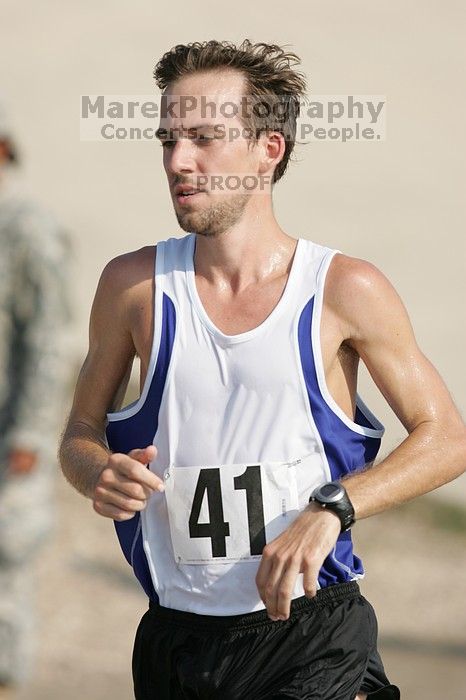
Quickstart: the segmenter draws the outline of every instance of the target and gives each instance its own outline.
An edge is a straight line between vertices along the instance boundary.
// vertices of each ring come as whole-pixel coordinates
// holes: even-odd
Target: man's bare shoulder
[[[154,281],[155,246],[147,246],[140,249],[116,256],[107,263],[100,276],[91,312],[91,327],[98,335],[104,328],[105,334],[110,330],[116,330],[120,333],[124,328],[129,334],[136,309],[150,300]]]
[[[100,283],[110,290],[120,293],[132,289],[143,281],[152,280],[154,275],[154,270],[156,250],[156,246],[145,246],[137,250],[128,252],[117,256],[109,261],[105,266],[101,274]]]
[[[357,337],[361,335],[365,335],[373,323],[380,325],[384,320],[392,326],[395,322],[406,323],[407,315],[402,301],[392,284],[382,272],[373,264],[365,260],[338,253],[334,257],[328,271],[325,287],[325,305],[338,318],[345,338]]]
[[[334,292],[347,294],[350,288],[365,289],[373,287],[385,283],[390,284],[382,272],[373,264],[366,260],[342,254],[338,252],[333,259],[327,277],[327,284]]]

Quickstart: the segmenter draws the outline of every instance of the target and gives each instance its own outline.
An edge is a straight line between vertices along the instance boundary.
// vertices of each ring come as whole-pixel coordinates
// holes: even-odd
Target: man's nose
[[[173,146],[168,153],[167,157],[166,166],[169,171],[174,174],[182,172],[191,172],[195,170],[194,153],[194,146],[191,140],[183,137],[176,140]]]

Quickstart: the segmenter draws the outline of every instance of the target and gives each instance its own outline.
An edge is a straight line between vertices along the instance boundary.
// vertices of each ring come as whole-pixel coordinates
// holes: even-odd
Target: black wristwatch
[[[318,486],[312,493],[309,499],[309,503],[314,502],[322,507],[332,511],[339,517],[341,524],[341,532],[349,530],[355,521],[354,515],[355,515],[354,509],[352,504],[343,485],[338,481],[332,481]]]

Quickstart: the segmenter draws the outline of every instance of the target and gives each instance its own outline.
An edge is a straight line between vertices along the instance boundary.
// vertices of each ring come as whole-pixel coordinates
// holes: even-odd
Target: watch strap
[[[322,507],[335,513],[339,517],[341,525],[341,533],[349,530],[355,522],[355,513],[354,508],[343,485],[339,481],[338,483],[343,491],[342,497],[337,502],[325,502],[319,499],[319,487],[312,493],[309,499],[309,503],[313,502],[317,503]]]

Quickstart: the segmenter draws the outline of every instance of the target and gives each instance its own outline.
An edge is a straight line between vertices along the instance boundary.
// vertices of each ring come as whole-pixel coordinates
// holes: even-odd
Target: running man
[[[158,131],[171,198],[180,227],[187,233],[115,258],[103,270],[91,313],[89,350],[77,383],[74,401],[60,450],[63,471],[72,484],[91,500],[98,514],[114,519],[122,548],[151,602],[138,628],[132,659],[136,699],[218,698],[355,700],[399,698],[399,690],[387,680],[378,651],[375,614],[357,587],[364,568],[352,549],[350,529],[353,523],[423,494],[457,477],[464,469],[465,429],[441,377],[419,349],[402,302],[386,278],[372,265],[281,230],[272,208],[272,187],[284,174],[293,148],[299,102],[305,91],[305,78],[294,68],[300,59],[275,45],[210,41],[176,46],[159,60],[154,75],[169,107],[162,113]],[[391,454],[373,467],[384,429],[355,392],[360,358],[409,434]],[[141,398],[120,411],[134,356],[141,358]],[[247,107],[258,102],[281,108],[264,113]],[[213,109],[202,109],[203,96]]]

